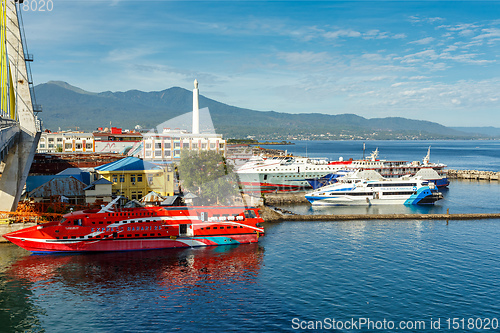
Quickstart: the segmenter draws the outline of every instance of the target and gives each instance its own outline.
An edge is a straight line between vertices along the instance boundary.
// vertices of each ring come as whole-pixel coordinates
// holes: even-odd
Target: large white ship
[[[378,148],[367,159],[330,161],[325,158],[312,158],[288,156],[284,157],[265,158],[260,156],[254,157],[236,170],[240,183],[247,191],[264,192],[305,190],[312,187],[307,180],[312,179],[318,179],[342,170],[374,170],[386,178],[397,178],[406,175],[414,175],[422,169],[433,169],[439,174],[439,179],[425,179],[433,182],[437,187],[448,186],[445,169],[446,165],[441,163],[430,163],[430,147],[422,162],[394,161],[378,160]]]

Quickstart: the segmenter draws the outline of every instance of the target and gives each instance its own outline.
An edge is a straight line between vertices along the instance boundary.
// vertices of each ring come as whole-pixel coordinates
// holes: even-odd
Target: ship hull
[[[159,249],[180,248],[207,246],[232,245],[257,242],[261,234],[243,234],[231,235],[209,236],[201,236],[162,238],[121,239],[109,237],[105,239],[95,240],[75,240],[71,239],[65,240],[45,239],[42,233],[38,231],[36,226],[17,231],[4,236],[8,240],[17,245],[29,251],[36,253],[71,252],[97,252],[120,251],[129,251]]]

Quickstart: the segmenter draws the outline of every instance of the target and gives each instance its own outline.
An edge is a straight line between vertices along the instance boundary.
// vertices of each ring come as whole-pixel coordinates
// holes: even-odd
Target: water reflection
[[[153,280],[163,285],[167,283],[180,286],[191,283],[200,278],[232,281],[246,278],[258,273],[263,255],[263,250],[257,243],[249,244],[223,246],[191,249],[176,249],[126,252],[93,253],[66,255],[31,255],[23,257],[13,263],[5,274],[16,280],[24,279],[33,283],[45,281],[47,283],[62,282],[67,285],[76,286],[83,290],[87,287],[121,284],[139,280]]]
[[[171,308],[172,302],[181,305],[184,301],[182,296],[198,297],[198,302],[205,302],[211,299],[212,290],[216,285],[219,291],[239,289],[245,289],[249,283],[253,284],[262,265],[264,250],[257,243],[190,249],[144,251],[113,253],[96,253],[65,255],[23,255],[10,265],[0,276],[0,303],[2,308],[0,322],[11,327],[6,331],[43,330],[43,325],[47,330],[56,316],[63,317],[86,324],[92,321],[99,306],[121,306],[123,300],[136,305],[154,301],[158,306]],[[121,325],[127,327],[125,316]],[[82,313],[81,308],[88,309],[88,313]]]

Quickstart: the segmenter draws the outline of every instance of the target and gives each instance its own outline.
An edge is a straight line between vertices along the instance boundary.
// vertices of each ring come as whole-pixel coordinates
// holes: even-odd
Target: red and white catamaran
[[[100,210],[87,210],[73,212],[65,215],[61,221],[47,223],[27,228],[4,235],[7,240],[27,250],[34,252],[76,252],[99,251],[121,251],[155,249],[223,245],[257,242],[260,236],[264,236],[264,229],[258,224],[264,222],[258,213],[258,208],[225,206],[191,207],[151,207],[123,208],[111,209],[113,202]]]

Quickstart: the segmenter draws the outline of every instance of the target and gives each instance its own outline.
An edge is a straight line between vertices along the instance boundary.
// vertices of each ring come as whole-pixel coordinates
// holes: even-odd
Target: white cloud
[[[411,42],[408,43],[411,44],[416,44],[423,45],[428,44],[434,41],[436,39],[432,37],[425,37],[427,38],[422,38],[422,39]]]
[[[342,37],[360,37],[362,34],[360,32],[350,29],[338,29],[340,30],[326,32],[322,35],[326,38],[329,39],[336,39]]]
[[[277,54],[277,57],[284,60],[289,63],[294,64],[308,64],[327,61],[331,57],[329,57],[327,52],[316,53],[308,51],[304,51],[300,52],[281,52]]]
[[[476,40],[480,39],[482,40],[487,39],[491,39],[498,40],[500,37],[500,29],[496,28],[489,28],[485,29],[482,29],[481,32],[483,32],[479,35],[472,38]]]

